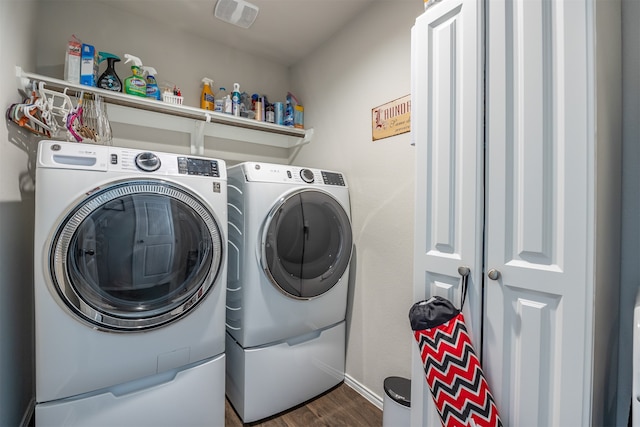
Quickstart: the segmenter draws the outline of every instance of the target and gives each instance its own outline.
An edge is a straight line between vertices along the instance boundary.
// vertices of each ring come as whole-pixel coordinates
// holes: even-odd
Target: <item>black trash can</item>
[[[410,425],[410,418],[411,382],[409,379],[395,376],[391,376],[384,379],[384,388],[385,394],[383,404],[383,418],[382,427],[405,427]]]

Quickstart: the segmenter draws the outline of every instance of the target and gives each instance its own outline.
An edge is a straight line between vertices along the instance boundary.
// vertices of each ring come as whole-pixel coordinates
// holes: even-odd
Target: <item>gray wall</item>
[[[33,185],[30,167],[36,139],[27,134],[19,133],[15,127],[3,119],[0,128],[0,426],[17,426],[26,420],[33,404],[33,309],[32,299],[33,219]],[[35,2],[30,0],[0,0],[0,9],[0,103],[3,115],[9,105],[22,100],[17,91],[14,64],[21,63],[28,67],[35,65],[35,33],[25,30],[33,27],[35,12]]]
[[[622,239],[622,256],[621,279],[619,366],[618,425],[626,425],[631,401],[632,369],[633,309],[637,292],[640,287],[640,278],[637,267],[640,254],[640,227],[638,226],[640,214],[640,68],[640,0],[622,0],[623,69],[623,147],[622,182],[623,186]]]

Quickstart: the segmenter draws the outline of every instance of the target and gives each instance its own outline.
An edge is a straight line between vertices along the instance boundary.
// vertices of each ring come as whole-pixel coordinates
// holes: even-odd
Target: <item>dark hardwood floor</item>
[[[225,411],[225,427],[247,426],[258,427],[337,427],[342,426],[347,427],[377,427],[382,426],[382,411],[350,387],[342,383],[316,398],[296,407],[275,416],[250,424],[243,423],[227,399]]]

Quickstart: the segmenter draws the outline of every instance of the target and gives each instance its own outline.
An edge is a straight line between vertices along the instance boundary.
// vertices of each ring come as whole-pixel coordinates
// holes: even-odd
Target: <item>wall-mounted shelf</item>
[[[296,148],[311,142],[314,129],[301,129],[283,126],[182,105],[172,104],[159,101],[68,82],[53,78],[23,71],[21,67],[16,66],[16,74],[19,88],[30,89],[32,82],[43,82],[46,88],[62,92],[66,89],[70,95],[88,92],[100,95],[110,106],[108,115],[111,122],[189,133],[191,137],[191,154],[204,154],[204,136],[245,142],[282,148]]]

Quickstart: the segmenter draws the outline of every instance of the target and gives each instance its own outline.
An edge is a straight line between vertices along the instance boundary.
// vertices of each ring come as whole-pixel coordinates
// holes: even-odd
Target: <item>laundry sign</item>
[[[372,140],[374,141],[408,132],[410,131],[411,96],[407,95],[372,109]]]

